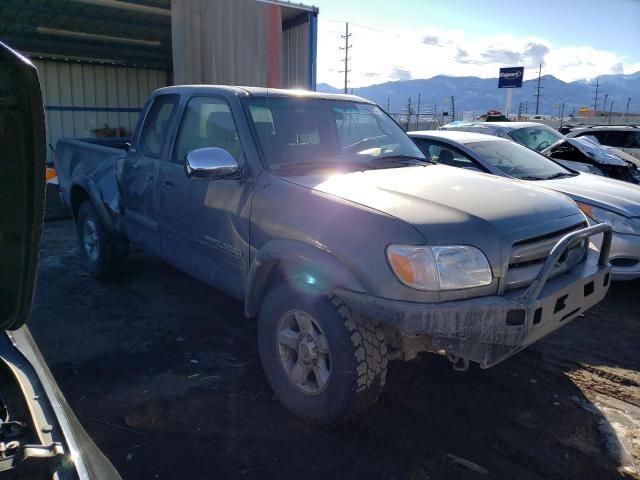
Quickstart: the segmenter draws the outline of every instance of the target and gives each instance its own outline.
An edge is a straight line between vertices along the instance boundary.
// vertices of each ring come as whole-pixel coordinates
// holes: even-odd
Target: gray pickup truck
[[[124,263],[130,241],[186,272],[244,302],[246,317],[257,318],[259,352],[266,376],[284,406],[310,423],[326,424],[349,419],[374,403],[384,387],[389,359],[411,359],[420,351],[444,353],[457,369],[466,369],[472,361],[489,368],[572,320],[603,299],[609,287],[608,251],[611,233],[608,224],[589,227],[582,212],[564,195],[514,181],[430,163],[399,126],[376,105],[354,96],[223,86],[186,86],[160,89],[150,97],[131,141],[60,140],[54,156],[62,195],[77,223],[79,252],[84,269],[97,276],[113,274]],[[589,247],[589,237],[605,233],[600,252]]]

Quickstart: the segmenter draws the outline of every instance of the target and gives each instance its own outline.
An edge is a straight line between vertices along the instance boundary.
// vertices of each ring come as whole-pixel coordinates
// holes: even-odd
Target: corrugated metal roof
[[[17,50],[36,58],[57,58],[75,60],[89,60],[108,63],[172,69],[171,19],[170,12],[171,0],[0,0],[0,40]],[[297,25],[299,19],[305,20],[309,14],[317,14],[317,8],[281,0],[255,0],[281,6],[284,25],[288,28]],[[150,8],[145,11],[131,9],[132,4]]]
[[[108,63],[122,63],[132,65],[141,65],[164,68],[171,68],[171,21],[170,16],[151,14],[147,13],[97,5],[76,0],[0,0],[0,40],[23,52],[36,56],[81,59],[93,59],[102,60]],[[170,10],[170,0],[126,0],[131,3]],[[120,41],[111,41],[105,37],[115,37],[121,39],[147,40],[152,43],[144,44],[139,43],[129,45]],[[80,39],[64,32],[77,32],[88,35]]]
[[[286,8],[287,9],[291,9],[291,15],[295,15],[301,11],[306,11],[316,13],[318,13],[318,8],[314,6],[310,6],[299,3],[283,0],[255,0],[259,2],[275,4]],[[283,13],[283,17],[285,16]]]

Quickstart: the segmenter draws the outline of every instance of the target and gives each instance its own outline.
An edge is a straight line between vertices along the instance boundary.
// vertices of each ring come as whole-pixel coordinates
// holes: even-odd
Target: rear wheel
[[[98,277],[108,277],[119,271],[126,260],[129,250],[128,242],[126,238],[108,230],[101,222],[91,202],[87,200],[82,203],[79,208],[76,221],[77,235],[79,255],[83,269],[92,275]]]
[[[267,294],[259,316],[258,339],[261,361],[269,383],[285,407],[293,413],[308,422],[320,425],[332,424],[352,418],[374,404],[382,390],[386,379],[387,364],[386,347],[383,333],[378,324],[352,311],[336,298],[293,291],[287,284],[279,284]]]

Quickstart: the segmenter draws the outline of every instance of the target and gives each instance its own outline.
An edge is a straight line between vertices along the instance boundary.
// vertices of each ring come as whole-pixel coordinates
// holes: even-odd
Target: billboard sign
[[[521,88],[523,81],[523,75],[524,67],[508,67],[506,68],[500,68],[499,75],[499,79],[498,88]]]

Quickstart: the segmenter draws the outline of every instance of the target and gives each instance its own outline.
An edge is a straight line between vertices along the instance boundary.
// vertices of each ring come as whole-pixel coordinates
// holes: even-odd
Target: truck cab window
[[[228,151],[237,161],[241,157],[242,150],[236,126],[228,104],[222,99],[211,97],[194,97],[188,104],[182,119],[174,151],[173,160],[178,163],[184,163],[188,153],[197,149],[211,147],[221,148]]]
[[[145,120],[139,141],[140,145],[140,149],[145,155],[158,158],[160,156],[168,130],[169,123],[174,110],[179,100],[179,95],[159,95],[154,101]]]

